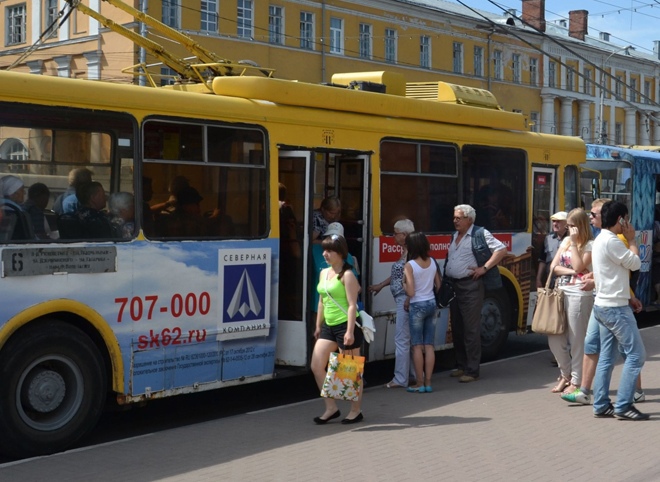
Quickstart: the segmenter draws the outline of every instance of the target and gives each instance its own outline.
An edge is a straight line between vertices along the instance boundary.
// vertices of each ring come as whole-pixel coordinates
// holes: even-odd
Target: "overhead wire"
[[[469,9],[474,13],[488,22],[495,28],[501,29],[501,33],[505,33],[514,37],[528,45],[564,67],[572,69],[578,76],[589,82],[595,83],[595,79],[590,79],[557,57],[530,42],[513,32],[509,25],[502,25],[495,22],[467,5],[461,0],[455,0],[459,3]],[[572,49],[562,42],[524,21],[519,17],[509,11],[506,13],[511,16],[536,32],[594,68],[599,74],[617,82],[621,82],[616,77],[582,55]],[[643,110],[633,103],[622,97],[620,101],[639,112],[645,116],[660,124],[660,119],[654,115]],[[660,107],[660,105],[651,98],[628,86],[628,88],[632,91],[639,97],[647,100],[649,104]],[[618,93],[605,86],[601,82],[598,87],[611,95],[619,97]],[[487,0],[492,4],[499,8],[503,8],[492,0]]]

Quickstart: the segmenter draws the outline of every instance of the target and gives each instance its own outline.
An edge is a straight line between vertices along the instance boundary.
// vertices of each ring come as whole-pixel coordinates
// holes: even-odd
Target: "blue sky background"
[[[590,36],[598,37],[600,32],[611,33],[610,41],[621,46],[633,45],[637,50],[646,54],[653,54],[653,40],[660,40],[660,30],[657,26],[660,21],[660,1],[650,0],[546,0],[546,21],[550,22],[562,19],[568,19],[568,11],[573,10],[585,10],[589,12],[588,28]],[[493,13],[502,14],[503,9],[515,9],[518,16],[521,16],[522,6],[522,0],[495,0],[491,3],[487,0],[460,0],[469,7]],[[459,3],[454,0],[447,0],[453,3]]]

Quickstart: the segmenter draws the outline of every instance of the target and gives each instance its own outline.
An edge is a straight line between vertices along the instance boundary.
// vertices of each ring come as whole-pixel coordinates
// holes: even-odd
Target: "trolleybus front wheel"
[[[47,320],[27,327],[15,335],[0,351],[0,449],[9,455],[20,457],[48,454],[65,449],[87,434],[95,425],[103,409],[106,395],[106,376],[103,360],[90,338],[79,329],[59,321]]]

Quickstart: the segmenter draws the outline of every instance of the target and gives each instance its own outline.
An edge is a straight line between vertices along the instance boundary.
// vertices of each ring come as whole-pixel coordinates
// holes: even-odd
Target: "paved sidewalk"
[[[642,374],[647,398],[638,408],[653,415],[651,421],[635,422],[593,418],[591,407],[568,404],[549,392],[558,374],[547,351],[483,365],[480,382],[460,385],[445,372],[435,374],[433,394],[412,394],[399,389],[368,388],[365,394],[363,423],[348,427],[335,422],[316,427],[311,420],[322,412],[322,402],[318,400],[211,421],[108,444],[0,466],[0,481],[303,481],[391,481],[414,480],[511,481],[554,481],[560,479],[587,481],[640,481],[660,480],[660,387],[660,326],[642,330],[648,358]],[[613,386],[615,391],[621,365],[614,371]]]

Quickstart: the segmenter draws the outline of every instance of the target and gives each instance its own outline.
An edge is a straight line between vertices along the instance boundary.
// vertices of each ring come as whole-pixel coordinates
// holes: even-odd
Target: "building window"
[[[570,67],[567,67],[566,72],[566,90],[571,91],[575,90],[574,89],[574,69]]]
[[[555,88],[556,86],[556,64],[554,61],[550,61],[548,65],[548,87]]]
[[[474,75],[478,77],[484,77],[484,61],[483,63],[484,57],[484,52],[483,47],[475,46],[473,52],[474,58],[473,63],[474,61]]]
[[[522,70],[520,54],[512,54],[512,65],[513,83],[521,83]]]
[[[277,6],[269,6],[269,42],[272,44],[284,44],[284,11],[283,7]]]
[[[536,58],[531,58],[530,61],[529,65],[530,83],[531,86],[537,86],[538,84],[538,59]]]
[[[540,115],[539,117],[539,112],[530,112],[530,128],[531,132],[539,132],[539,121]]]
[[[179,4],[177,0],[163,0],[162,5],[162,21],[164,24],[176,29],[180,28]]]
[[[253,4],[252,0],[238,0],[237,7],[237,36],[245,38],[253,38]]]
[[[216,33],[218,32],[218,0],[201,0],[201,25],[200,27],[201,31]]]
[[[309,12],[300,12],[300,48],[310,50],[314,50],[314,15]]]
[[[344,51],[344,24],[342,19],[334,17],[330,19],[330,52],[343,55]]]
[[[618,75],[616,76],[615,87],[615,96],[616,100],[622,100],[623,87],[622,76]]]
[[[583,93],[591,95],[592,93],[592,87],[593,83],[592,78],[592,73],[593,71],[589,69],[585,69],[583,75],[584,75],[583,82]]]
[[[45,23],[43,27],[45,31],[50,25],[51,27],[50,36],[54,35],[56,31],[57,27],[58,15],[58,0],[45,0],[44,7],[44,17]]]
[[[372,59],[372,26],[370,25],[361,23],[359,26],[359,54],[361,58],[368,59]]]
[[[397,33],[395,29],[387,28],[385,30],[385,61],[389,63],[396,63],[397,59]]]
[[[160,85],[162,86],[167,85],[171,85],[175,83],[175,81],[178,77],[177,73],[172,69],[168,67],[160,67]]]
[[[430,37],[426,36],[420,36],[420,67],[429,69],[431,67],[430,44]]]
[[[645,104],[649,104],[650,102],[651,88],[651,84],[649,81],[645,81],[644,84],[644,96],[643,103]]]
[[[495,50],[493,53],[494,75],[495,80],[503,80],[503,69],[502,50]]]
[[[20,5],[14,5],[6,8],[6,45],[13,45],[25,43],[26,39],[26,7],[25,3]]]
[[[639,102],[638,93],[637,79],[635,78],[631,78],[630,82],[629,91],[629,98],[631,102]]]
[[[615,123],[615,136],[614,143],[618,145],[623,143],[622,136],[623,131],[623,127],[622,123]]]
[[[463,66],[464,62],[463,55],[463,44],[458,42],[453,42],[453,72],[459,74],[463,74]]]

